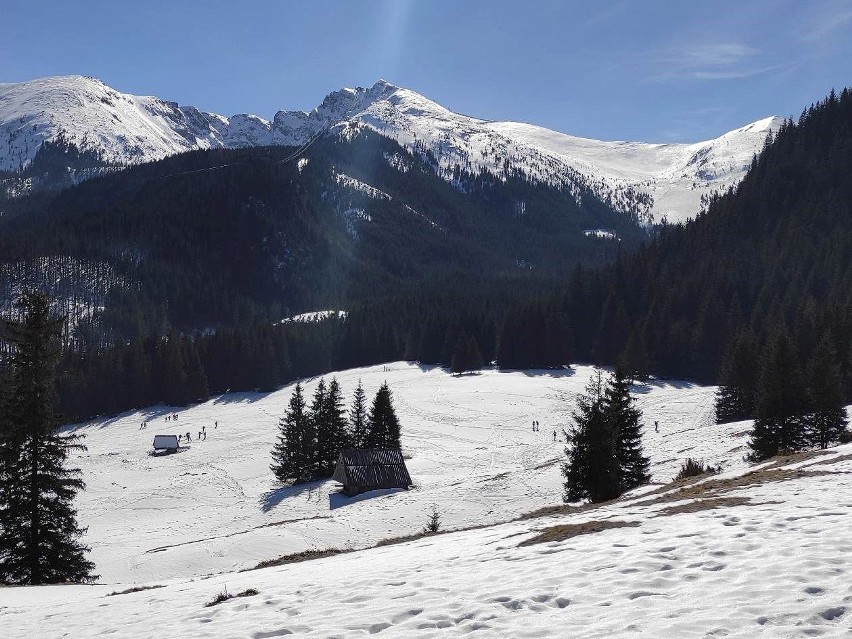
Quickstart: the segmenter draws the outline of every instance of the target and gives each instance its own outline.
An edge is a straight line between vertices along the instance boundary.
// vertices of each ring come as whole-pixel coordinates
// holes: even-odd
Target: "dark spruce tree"
[[[353,400],[349,415],[349,446],[356,448],[361,448],[365,447],[366,435],[368,426],[367,419],[367,400],[360,378],[358,384],[354,393]]]
[[[716,422],[720,424],[754,418],[755,389],[757,381],[758,367],[757,349],[754,337],[750,331],[742,329],[736,335],[729,346],[722,360],[719,384],[715,404]]]
[[[321,378],[315,390],[311,405],[309,418],[310,428],[304,441],[305,449],[309,454],[311,462],[311,476],[315,477],[322,476],[322,470],[324,466],[324,460],[320,455],[319,442],[321,438],[325,441],[329,420],[327,411],[325,378]]]
[[[320,460],[320,477],[330,477],[333,473],[341,451],[346,447],[346,421],[342,395],[339,384],[334,377],[328,387],[324,397],[323,418],[322,422],[317,424],[317,453]]]
[[[630,380],[638,380],[647,381],[649,373],[649,362],[647,348],[644,336],[644,331],[638,326],[632,333],[627,345],[619,358],[618,366],[625,370]]]
[[[51,316],[50,301],[43,293],[27,291],[19,301],[20,319],[4,320],[5,339],[11,352],[0,414],[0,578],[8,584],[42,584],[91,581],[95,579],[93,563],[86,558],[87,547],[79,541],[85,530],[78,526],[72,502],[76,493],[85,487],[79,470],[66,467],[69,451],[83,449],[78,436],[58,434],[57,395],[55,389],[55,367],[60,356],[59,339],[64,319]]]
[[[614,373],[609,379],[602,398],[604,416],[615,437],[615,454],[618,466],[618,481],[620,494],[650,481],[649,466],[649,459],[643,455],[641,411],[635,406],[625,371],[621,367],[617,367]]]
[[[808,442],[804,419],[807,407],[806,390],[797,348],[786,330],[780,327],[774,333],[764,350],[756,393],[756,415],[749,445],[751,449],[749,460],[760,461],[782,452],[801,450]]]
[[[830,336],[826,334],[820,342],[807,366],[808,388],[808,400],[807,433],[810,444],[823,449],[839,441],[846,428],[847,422],[844,408],[842,380],[837,351]]]
[[[288,410],[279,421],[279,435],[272,451],[273,462],[270,467],[277,479],[282,482],[289,481],[299,482],[310,478],[312,471],[313,450],[312,443],[307,441],[311,431],[310,419],[306,409],[306,405],[301,384],[297,383],[289,402]]]
[[[615,499],[620,493],[619,469],[616,451],[616,435],[606,413],[604,392],[600,372],[589,381],[585,393],[577,399],[577,408],[573,414],[575,425],[570,435],[571,446],[567,450],[567,460],[562,467],[562,473],[565,480],[563,498],[567,503],[587,499],[594,503]]]
[[[365,448],[380,448],[397,449],[401,448],[400,437],[400,424],[393,408],[392,395],[387,383],[385,381],[376,394],[368,416],[368,429],[365,444]]]
[[[459,332],[451,362],[451,373],[458,374],[481,370],[483,362],[481,353],[475,337],[466,334],[463,330]]]

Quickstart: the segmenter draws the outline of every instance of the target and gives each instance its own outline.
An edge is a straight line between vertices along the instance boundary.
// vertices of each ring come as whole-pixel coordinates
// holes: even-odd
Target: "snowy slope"
[[[156,580],[159,588],[109,596],[119,589],[112,585],[0,589],[0,623],[4,637],[249,637],[361,637],[366,636],[434,638],[464,636],[528,638],[556,637],[737,638],[848,637],[852,631],[852,587],[849,583],[852,549],[848,534],[852,521],[852,444],[819,455],[765,465],[749,476],[735,468],[684,495],[671,486],[659,494],[640,494],[593,509],[514,522],[272,568],[193,579]],[[538,535],[558,527],[597,523],[623,523],[623,527],[531,544]],[[256,594],[205,607],[223,589],[233,594],[255,588]]]
[[[575,137],[528,124],[488,121],[458,114],[410,90],[381,81],[369,88],[345,89],[329,94],[313,112],[279,111],[270,122],[254,115],[236,115],[229,118],[154,98],[121,94],[95,79],[81,76],[43,78],[19,84],[0,84],[0,170],[14,170],[31,162],[42,142],[63,136],[83,149],[97,149],[107,163],[124,164],[148,161],[192,149],[304,143],[320,132],[330,130],[348,135],[362,126],[370,127],[417,152],[432,151],[448,180],[456,164],[472,171],[486,170],[499,175],[507,168],[523,170],[531,178],[576,189],[588,187],[619,209],[659,221],[664,214],[673,222],[692,217],[699,210],[701,196],[738,183],[755,152],[759,151],[769,131],[779,127],[780,118],[767,118],[708,141],[694,144],[651,144],[635,142],[605,142]]]
[[[195,148],[207,148],[220,145],[210,125],[218,118],[188,109],[182,110],[177,105],[151,97],[142,97],[119,93],[94,78],[78,76],[45,78],[18,84],[0,84],[0,169],[12,170],[31,161],[42,142],[62,136],[82,149],[96,149],[107,163],[125,164],[148,161]]]
[[[337,494],[339,485],[329,480],[280,490],[269,469],[270,453],[292,387],[269,394],[230,394],[187,409],[158,408],[79,426],[89,450],[78,459],[88,488],[77,500],[80,521],[89,527],[87,540],[103,582],[125,584],[210,574],[254,566],[262,560],[311,549],[365,547],[385,538],[418,532],[425,524],[431,504],[436,503],[447,529],[504,521],[547,505],[561,503],[561,476],[564,442],[553,442],[552,432],[568,428],[576,394],[583,391],[593,369],[581,366],[567,372],[488,372],[455,378],[435,367],[427,370],[403,362],[337,373],[347,405],[360,378],[370,399],[384,379],[389,382],[403,427],[403,447],[416,489],[348,500]],[[684,458],[691,456],[741,469],[746,425],[713,425],[713,387],[658,383],[636,389],[647,427],[645,437],[655,481],[670,481]],[[154,434],[189,433],[193,439],[187,451],[167,457],[148,457]],[[166,422],[163,415],[178,412],[178,422]],[[305,384],[308,398],[314,391],[316,379]],[[541,432],[531,432],[534,418],[541,422]],[[205,426],[208,439],[194,441]],[[653,421],[660,421],[660,433],[654,432]],[[147,429],[139,430],[142,420],[151,422]]]

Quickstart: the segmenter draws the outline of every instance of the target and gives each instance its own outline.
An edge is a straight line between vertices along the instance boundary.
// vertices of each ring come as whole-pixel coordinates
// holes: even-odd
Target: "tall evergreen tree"
[[[458,335],[451,362],[451,373],[460,373],[479,370],[482,368],[482,356],[475,337],[467,334],[462,329]]]
[[[84,449],[77,435],[60,436],[58,432],[57,397],[55,389],[55,369],[59,356],[59,340],[64,319],[51,316],[49,299],[42,293],[27,291],[18,302],[22,320],[4,320],[6,337],[12,348],[0,417],[0,579],[8,583],[34,584],[93,581],[94,564],[84,556],[89,549],[79,541],[85,530],[78,526],[72,502],[76,493],[84,487],[80,470],[66,467],[69,451]]]
[[[761,367],[756,395],[756,417],[749,445],[752,451],[749,457],[752,461],[759,461],[774,456],[780,451],[797,451],[807,444],[807,439],[803,419],[806,412],[806,391],[797,350],[791,338],[785,329],[776,329],[761,358]]]
[[[811,444],[823,449],[840,440],[841,434],[845,431],[847,423],[844,407],[842,381],[837,353],[830,336],[826,334],[822,339],[808,365],[808,413],[807,420],[808,438]]]
[[[279,435],[272,452],[273,462],[270,467],[277,478],[281,481],[293,480],[297,482],[310,478],[312,471],[312,463],[313,459],[312,446],[306,445],[306,441],[311,435],[311,427],[301,384],[297,383],[289,402],[288,410],[279,421]]]
[[[753,335],[750,331],[743,329],[732,340],[722,360],[718,390],[716,396],[715,410],[717,423],[725,423],[744,420],[754,417],[755,389],[757,381],[758,365],[757,349]]]
[[[648,354],[642,328],[637,326],[633,331],[624,350],[619,358],[619,366],[625,370],[630,379],[648,380],[649,368]]]
[[[343,405],[343,400],[339,384],[334,377],[326,390],[324,398],[323,419],[317,430],[317,452],[319,459],[319,468],[321,476],[329,476],[333,473],[340,453],[346,444],[346,420]]]
[[[620,494],[619,471],[616,449],[616,436],[606,414],[602,381],[599,373],[589,381],[584,394],[577,398],[577,408],[573,414],[575,425],[570,436],[571,446],[566,451],[568,458],[562,467],[562,474],[565,479],[563,499],[567,502],[588,499],[592,502],[600,502],[615,498]]]
[[[185,394],[186,372],[183,351],[179,336],[174,331],[159,345],[158,352],[159,371],[157,371],[160,381],[158,399],[168,404],[179,405],[185,403]]]
[[[642,435],[641,412],[634,404],[625,371],[618,366],[610,378],[604,391],[602,402],[605,417],[615,437],[615,454],[618,465],[618,482],[620,494],[650,481],[649,466],[649,459],[644,456],[641,439]]]
[[[185,389],[183,394],[186,402],[201,402],[206,401],[209,397],[207,378],[200,360],[196,346],[193,342],[189,341],[185,344],[184,355],[184,360],[186,364]]]
[[[363,448],[366,444],[366,435],[368,426],[367,419],[367,400],[360,378],[354,394],[353,401],[350,411],[349,418],[350,427],[349,432],[349,445],[354,448]]]
[[[315,390],[310,409],[309,424],[310,422],[309,432],[303,440],[304,449],[311,460],[311,475],[316,476],[321,475],[324,461],[320,456],[318,443],[321,437],[325,440],[329,421],[327,412],[326,395],[326,387],[324,378],[321,378]]]
[[[368,416],[368,428],[365,447],[370,448],[400,448],[400,424],[393,408],[392,395],[387,383],[385,381],[376,394]]]

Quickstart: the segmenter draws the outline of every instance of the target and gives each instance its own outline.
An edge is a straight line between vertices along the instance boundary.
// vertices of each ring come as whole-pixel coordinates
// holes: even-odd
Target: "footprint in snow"
[[[828,621],[832,621],[844,615],[845,611],[845,607],[833,607],[819,613],[822,618]]]

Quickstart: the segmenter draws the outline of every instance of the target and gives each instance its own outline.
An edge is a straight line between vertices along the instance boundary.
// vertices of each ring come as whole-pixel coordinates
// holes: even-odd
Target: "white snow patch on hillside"
[[[384,200],[391,200],[392,198],[389,194],[348,175],[335,172],[333,176],[336,183],[346,188],[363,194],[373,199]]]
[[[590,230],[585,230],[583,234],[587,237],[596,237],[602,239],[617,240],[619,239],[616,234],[611,231],[606,230],[602,229],[594,229]]]
[[[345,318],[347,313],[346,311],[340,310],[322,310],[320,311],[316,311],[308,312],[282,319],[279,323],[283,324],[293,322],[315,322],[334,317]]]

